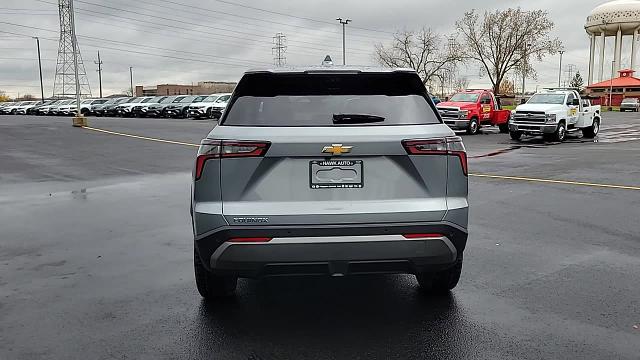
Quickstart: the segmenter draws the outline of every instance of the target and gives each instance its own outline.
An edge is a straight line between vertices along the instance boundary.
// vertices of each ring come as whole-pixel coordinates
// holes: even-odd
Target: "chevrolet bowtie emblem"
[[[346,153],[350,153],[353,147],[351,146],[344,146],[341,144],[333,144],[330,146],[325,146],[322,151],[324,153],[329,153],[335,156],[340,155]]]

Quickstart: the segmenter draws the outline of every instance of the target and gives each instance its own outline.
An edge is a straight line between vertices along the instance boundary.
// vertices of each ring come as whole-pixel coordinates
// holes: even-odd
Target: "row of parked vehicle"
[[[231,96],[230,92],[218,94],[196,96],[190,95],[164,96],[87,99],[82,100],[80,104],[80,112],[86,116],[152,117],[197,118],[219,118],[226,107]],[[0,104],[0,114],[27,115],[69,116],[77,113],[77,103],[75,99],[60,99],[62,100],[34,101],[26,101]]]

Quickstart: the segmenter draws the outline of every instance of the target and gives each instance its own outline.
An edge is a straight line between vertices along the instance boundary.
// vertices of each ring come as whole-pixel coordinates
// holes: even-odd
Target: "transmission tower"
[[[60,35],[55,78],[53,96],[57,98],[66,97],[75,97],[76,93],[76,80],[78,83],[81,97],[91,97],[91,91],[85,69],[75,35],[73,0],[58,0],[59,15],[60,23]],[[73,60],[77,60],[77,74],[76,76],[75,61]],[[74,59],[74,49],[75,53],[77,59]]]
[[[286,63],[286,58],[285,53],[287,49],[287,44],[286,36],[281,32],[277,32],[273,38],[274,44],[272,48],[272,53],[274,56],[274,64],[278,67],[283,67]]]

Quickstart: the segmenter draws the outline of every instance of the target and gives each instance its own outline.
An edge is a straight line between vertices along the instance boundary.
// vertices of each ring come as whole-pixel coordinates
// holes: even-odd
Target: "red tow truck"
[[[437,108],[445,123],[454,130],[466,130],[467,134],[473,135],[477,133],[482,126],[487,125],[498,126],[501,133],[508,133],[508,123],[512,112],[508,110],[502,110],[498,101],[491,90],[466,90],[455,94],[447,101],[439,103]]]

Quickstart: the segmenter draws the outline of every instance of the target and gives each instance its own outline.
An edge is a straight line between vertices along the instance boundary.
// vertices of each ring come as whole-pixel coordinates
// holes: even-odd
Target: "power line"
[[[280,26],[286,26],[314,32],[320,32],[329,33],[335,35],[339,35],[339,32],[316,29],[312,29],[306,26],[290,24],[266,19],[234,14],[218,10],[190,5],[168,0],[155,0],[176,5],[182,7],[182,9],[176,9],[171,7],[160,5],[155,2],[152,3],[144,0],[138,0],[137,2],[152,4],[155,7],[160,7],[172,10],[178,10],[184,12],[195,14],[201,16],[201,13],[190,11],[190,9],[195,9],[212,13],[228,16],[268,23]],[[232,26],[238,23],[253,26],[259,26],[263,28],[265,26],[247,22],[240,22],[236,20],[226,20],[223,18],[218,18],[217,21],[227,21],[232,22]],[[353,35],[351,36],[379,40],[377,37],[362,35]]]
[[[159,23],[151,21],[134,18],[121,15],[114,16],[113,14],[80,8],[75,10],[81,13],[105,15],[111,18],[115,17],[117,18],[129,20],[134,22],[155,25],[165,28],[172,28],[194,33],[200,35],[206,34],[215,37],[222,37],[259,43],[264,44],[264,42],[260,40],[256,40],[255,38],[246,38],[227,34],[223,34],[191,29],[174,25],[163,23]],[[322,49],[301,45],[299,45],[295,48],[314,50],[326,52],[326,48]],[[109,8],[119,10],[125,13],[134,13],[146,16],[153,17],[157,16],[133,12],[127,9],[123,9],[108,7]],[[162,17],[158,17],[164,20],[183,23],[181,20],[174,20]],[[43,0],[34,0],[36,1],[48,4],[54,5],[54,3]],[[114,24],[106,24],[106,25],[118,27],[120,25]],[[248,33],[251,35],[255,37],[255,34]],[[231,32],[237,32],[230,30],[225,30]],[[205,27],[209,27],[211,26],[200,25]],[[106,7],[103,5],[97,5],[99,6]],[[368,51],[364,52],[368,55]]]
[[[152,49],[168,51],[191,54],[205,56],[209,57],[226,59],[251,63],[266,65],[269,63],[264,62],[260,62],[248,60],[218,56],[210,54],[205,53],[193,52],[181,50],[177,50],[147,45],[135,43],[101,38],[97,37],[80,35],[77,37],[83,38],[102,41],[119,44],[137,46]],[[0,24],[4,24],[26,28],[30,29],[46,31],[51,32],[58,32],[56,31],[37,27],[18,24],[8,22],[0,21]]]
[[[214,1],[242,7],[255,10],[273,14],[289,17],[310,21],[318,23],[322,23],[326,24],[333,25],[333,23],[328,21],[298,16],[284,13],[265,9],[251,6],[244,4],[236,3],[231,1],[225,0],[214,0]],[[360,27],[352,27],[352,28],[365,31],[381,33],[392,34],[394,32],[390,32],[381,30],[371,29]],[[167,0],[160,0],[163,1],[169,1]]]
[[[119,11],[142,16],[145,16],[162,20],[177,22],[181,22],[183,21],[161,16],[147,14],[135,11],[133,11],[129,8],[126,9],[99,4],[98,4],[82,0],[73,0],[76,2]],[[208,25],[204,24],[198,24],[195,26],[201,27],[208,28],[213,30],[224,31],[231,33],[244,35],[248,35],[254,37],[258,37],[267,38],[266,36],[254,33],[232,30],[215,26]],[[317,45],[315,43],[298,40],[291,42],[297,42],[303,44]],[[238,37],[230,35],[224,35],[230,37],[238,38]],[[118,17],[124,17],[119,15]]]

